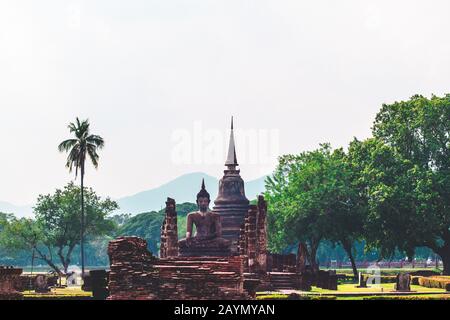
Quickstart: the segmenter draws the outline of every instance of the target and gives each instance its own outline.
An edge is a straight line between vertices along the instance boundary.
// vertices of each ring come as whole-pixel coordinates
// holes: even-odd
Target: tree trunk
[[[74,248],[74,246],[72,245],[70,245],[67,252],[66,256],[64,256],[62,246],[58,251],[58,255],[59,257],[64,270],[64,273],[67,274],[68,272],[68,268],[70,265],[71,259],[71,255]]]
[[[353,273],[355,278],[357,279],[358,277],[358,272],[354,257],[353,256],[352,250],[352,246],[350,242],[348,241],[341,241],[341,243],[349,258],[351,262]]]
[[[318,274],[319,268],[316,257],[318,248],[320,241],[311,241],[310,246],[310,256],[309,258],[311,266],[312,269],[315,274]]]
[[[67,268],[65,259],[62,252],[64,248],[60,247],[57,254],[60,260],[64,270],[64,273],[67,274]]]
[[[82,163],[81,166],[81,226],[80,243],[81,259],[82,273],[82,277],[84,277],[85,271],[84,249],[84,228],[85,224],[84,201],[84,163]]]
[[[71,255],[74,248],[74,245],[70,245],[66,255],[65,261],[65,265],[64,267],[65,269],[66,274],[68,270],[67,270],[70,265],[71,259]]]
[[[447,244],[447,243],[439,250],[438,254],[441,258],[443,262],[443,268],[444,266],[443,275],[450,276],[450,244]]]
[[[36,248],[38,247],[35,247],[35,251],[36,251],[40,259],[46,262],[52,269],[58,273],[58,275],[62,275],[63,274],[61,270],[54,264],[52,260],[48,259],[47,256],[40,252],[41,251]]]
[[[443,236],[442,237],[444,241],[444,245],[442,247],[438,247],[435,243],[428,244],[429,249],[430,248],[442,259],[443,263],[443,275],[445,275],[450,276],[450,232],[444,232]],[[436,262],[437,267],[438,266],[438,262]]]
[[[447,254],[442,256],[444,267],[443,275],[450,276],[450,254]]]

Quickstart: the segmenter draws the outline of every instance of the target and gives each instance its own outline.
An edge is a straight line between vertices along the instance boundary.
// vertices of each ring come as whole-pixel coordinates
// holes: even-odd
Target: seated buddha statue
[[[204,180],[203,180],[201,189],[197,196],[198,211],[187,214],[187,225],[186,238],[179,241],[179,252],[180,256],[229,256],[231,243],[229,240],[222,238],[221,225],[221,220],[219,215],[209,210],[210,196],[206,190]],[[196,230],[195,234],[191,234],[195,225]]]

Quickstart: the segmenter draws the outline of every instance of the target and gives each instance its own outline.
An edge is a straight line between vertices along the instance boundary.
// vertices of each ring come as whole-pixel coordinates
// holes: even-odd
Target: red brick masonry
[[[153,256],[147,249],[146,241],[137,237],[122,237],[110,242],[108,250],[111,264],[109,287],[110,293],[109,300],[150,300],[183,299],[204,300],[212,299],[219,300],[251,299],[243,287],[244,282],[243,273],[243,257],[239,256],[229,257],[175,257],[160,259]]]

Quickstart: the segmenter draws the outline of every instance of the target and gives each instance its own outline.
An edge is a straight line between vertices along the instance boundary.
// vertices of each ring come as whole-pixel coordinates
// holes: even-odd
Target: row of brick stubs
[[[153,257],[146,248],[146,242],[142,239],[132,237],[130,238],[120,238],[109,243],[109,251],[111,262],[111,268],[109,284],[110,293],[109,300],[143,300],[190,299],[198,300],[205,299],[231,300],[236,299],[248,299],[249,297],[243,289],[243,258],[239,256],[229,257],[175,257],[160,259]]]
[[[22,269],[8,267],[4,267],[0,266],[0,300],[19,300],[23,298],[23,294],[17,291],[18,284],[20,283],[20,276],[22,273]]]
[[[178,234],[177,219],[176,204],[174,199],[167,198],[164,221],[161,230],[160,258],[173,257],[178,256],[179,251],[178,242]]]

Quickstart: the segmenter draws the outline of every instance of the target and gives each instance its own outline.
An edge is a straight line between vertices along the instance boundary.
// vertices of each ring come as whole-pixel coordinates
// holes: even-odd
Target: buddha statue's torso
[[[188,214],[187,219],[187,237],[179,241],[180,255],[183,256],[230,256],[230,241],[222,238],[221,225],[221,220],[219,215],[210,211],[203,212],[198,211]],[[191,235],[195,224],[195,234]]]
[[[195,231],[194,237],[200,239],[210,239],[220,237],[220,229],[219,231],[220,223],[220,217],[216,214],[210,211],[204,212],[197,211],[189,214],[188,219],[194,224],[196,228],[196,233]]]

